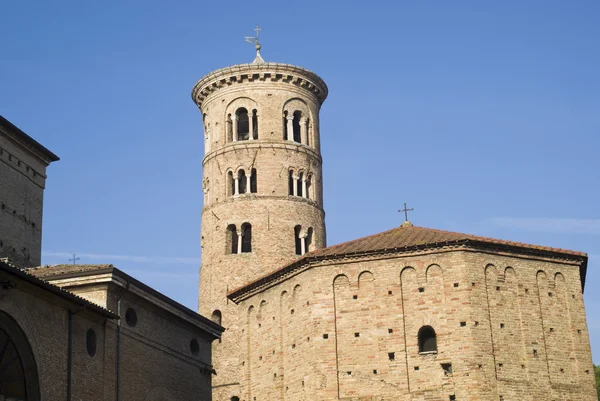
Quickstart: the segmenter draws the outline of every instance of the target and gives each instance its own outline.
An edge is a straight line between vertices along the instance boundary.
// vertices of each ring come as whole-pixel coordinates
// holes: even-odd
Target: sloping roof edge
[[[52,152],[42,145],[4,117],[0,115],[0,126],[6,126],[10,132],[9,133],[14,135],[18,137],[23,143],[29,146],[46,157],[48,163],[53,162],[60,160],[58,156]]]
[[[296,274],[309,268],[311,264],[327,260],[339,259],[351,257],[364,257],[384,253],[406,253],[425,250],[439,249],[445,247],[457,247],[462,246],[478,250],[499,251],[530,256],[570,259],[579,263],[582,292],[584,291],[588,258],[586,253],[556,248],[545,247],[465,234],[461,234],[437,230],[432,230],[445,233],[461,235],[463,237],[452,240],[386,248],[355,252],[344,252],[320,255],[326,250],[330,250],[362,240],[371,238],[397,230],[394,229],[338,244],[307,253],[302,257],[258,279],[231,291],[226,296],[234,302],[238,303],[264,288],[268,288],[277,282],[285,280],[285,277]]]
[[[0,270],[5,271],[24,281],[48,291],[76,304],[110,319],[119,319],[120,317],[116,314],[104,308],[85,299],[57,286],[30,274],[26,271],[10,265],[0,259]]]

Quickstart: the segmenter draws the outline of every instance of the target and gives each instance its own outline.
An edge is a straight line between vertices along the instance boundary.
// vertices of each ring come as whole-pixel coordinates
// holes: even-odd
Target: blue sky
[[[600,148],[599,1],[406,2],[402,1],[289,2],[259,1],[254,2],[144,1],[94,2],[64,1],[5,2],[1,7],[3,22],[0,28],[0,113],[60,156],[62,160],[50,166],[45,199],[43,263],[63,263],[75,251],[84,263],[112,263],[195,310],[196,306],[200,247],[202,131],[201,115],[189,97],[193,84],[210,70],[253,60],[253,47],[242,40],[258,22],[262,27],[263,56],[266,60],[299,65],[317,72],[328,83],[330,94],[322,109],[321,122],[326,219],[329,245],[389,229],[403,222],[397,211],[405,201],[415,209],[410,219],[418,225],[585,251],[590,257],[585,298],[593,349],[600,350],[600,293],[594,292],[600,281],[600,167],[596,157]]]

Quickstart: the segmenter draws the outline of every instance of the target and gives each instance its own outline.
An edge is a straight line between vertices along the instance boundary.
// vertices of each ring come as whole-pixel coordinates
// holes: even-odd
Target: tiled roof
[[[113,264],[59,264],[61,265],[43,266],[35,267],[27,269],[28,273],[36,277],[44,278],[45,277],[56,276],[65,274],[80,273],[108,269],[114,269]]]
[[[31,269],[20,269],[10,264],[4,260],[0,260],[0,270],[3,270],[19,278],[68,300],[109,318],[118,319],[118,315],[107,309],[89,301],[60,287],[50,283],[41,278],[36,277],[35,275],[31,274]]]
[[[305,265],[312,261],[339,258],[349,256],[357,256],[389,251],[390,252],[402,252],[463,244],[481,248],[491,248],[501,251],[541,255],[583,258],[582,269],[584,275],[587,257],[586,253],[562,249],[503,240],[473,235],[415,226],[406,222],[399,227],[373,235],[315,250],[256,280],[230,292],[227,297],[235,300],[258,287],[266,285],[280,277],[301,269]]]

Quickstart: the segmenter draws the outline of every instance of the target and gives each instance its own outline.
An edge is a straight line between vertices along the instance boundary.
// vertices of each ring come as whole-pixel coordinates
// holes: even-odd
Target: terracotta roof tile
[[[78,273],[99,270],[109,269],[113,269],[115,267],[111,264],[61,264],[57,265],[48,266],[50,265],[28,268],[27,271],[30,275],[40,278],[72,273]]]
[[[441,247],[447,245],[454,245],[467,244],[488,247],[498,247],[513,251],[531,253],[542,253],[575,257],[587,258],[587,254],[582,252],[516,242],[460,233],[414,226],[405,222],[402,226],[376,234],[312,251],[274,271],[229,293],[228,296],[233,299],[238,297],[258,286],[264,285],[275,280],[281,275],[296,270],[312,261],[347,256],[373,253],[387,250],[394,251],[409,251],[415,249]]]

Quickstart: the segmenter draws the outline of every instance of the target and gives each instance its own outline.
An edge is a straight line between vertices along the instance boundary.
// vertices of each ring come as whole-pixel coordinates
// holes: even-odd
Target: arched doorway
[[[39,401],[40,397],[38,376],[36,363],[30,346],[25,334],[16,322],[6,313],[0,311],[0,395],[9,400],[30,401]]]

